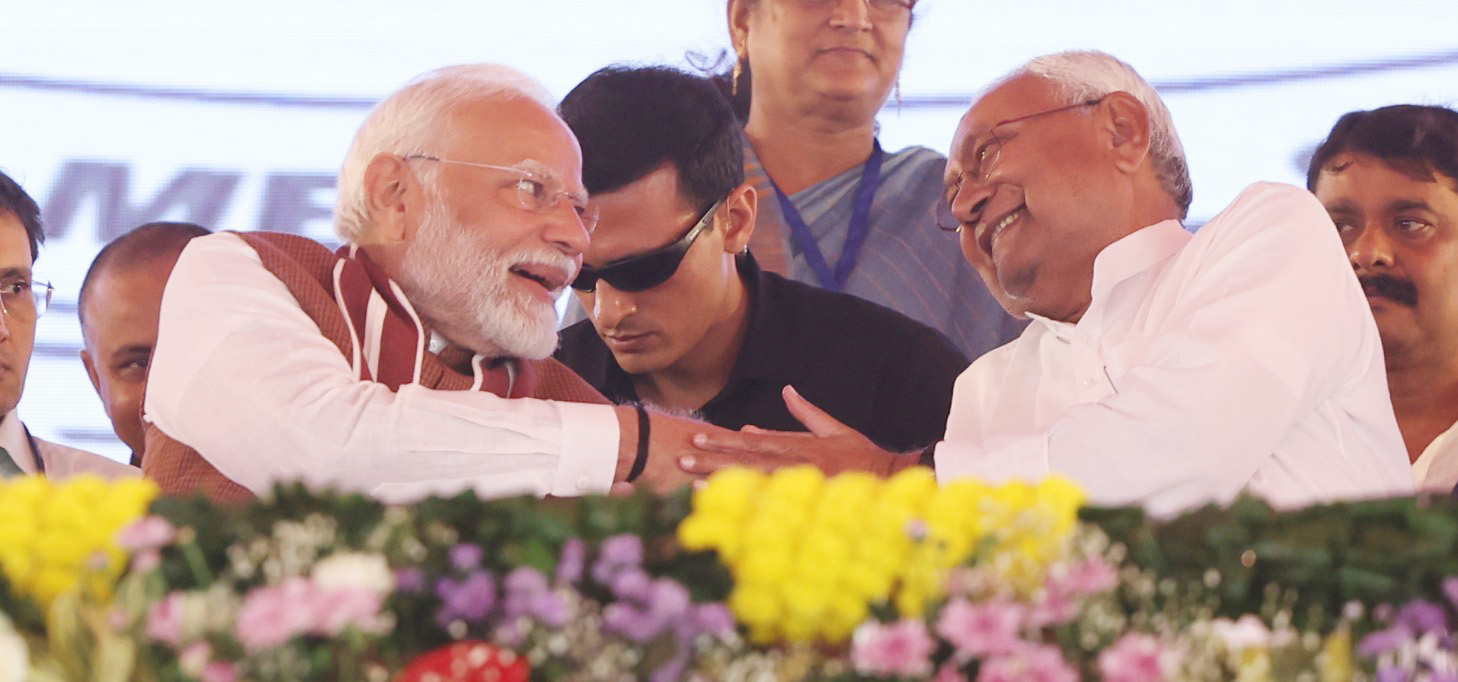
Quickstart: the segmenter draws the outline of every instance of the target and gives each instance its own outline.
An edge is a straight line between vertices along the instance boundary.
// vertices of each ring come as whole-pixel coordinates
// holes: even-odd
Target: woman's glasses
[[[720,199],[712,205],[684,236],[665,246],[648,252],[615,261],[596,268],[584,264],[570,287],[583,292],[594,292],[599,280],[606,281],[618,290],[628,292],[642,291],[661,285],[674,275],[692,244],[711,222],[712,218],[724,201]]]

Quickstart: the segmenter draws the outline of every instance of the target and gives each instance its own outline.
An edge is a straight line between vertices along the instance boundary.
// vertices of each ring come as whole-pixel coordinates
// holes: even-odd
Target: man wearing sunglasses
[[[530,493],[564,496],[601,492],[624,480],[669,489],[690,479],[673,465],[673,451],[686,449],[690,421],[611,404],[550,356],[557,343],[554,302],[576,275],[596,217],[580,181],[581,157],[575,138],[554,111],[544,88],[526,75],[498,65],[449,67],[420,78],[380,102],[358,131],[340,173],[335,228],[346,245],[337,252],[293,234],[223,233],[191,240],[168,278],[144,403],[148,428],[143,469],[169,492],[202,491],[217,499],[245,499],[289,480],[339,488],[395,502],[471,490],[485,496]]]
[[[1330,219],[1309,192],[1269,183],[1253,185],[1192,235],[1181,225],[1192,199],[1184,155],[1168,111],[1153,88],[1126,64],[1104,53],[1080,52],[1037,58],[997,83],[974,103],[955,133],[945,177],[948,202],[965,255],[1009,312],[1033,321],[1018,339],[979,358],[958,380],[944,440],[920,460],[935,467],[938,479],[1039,479],[1056,474],[1074,479],[1095,504],[1139,504],[1160,516],[1209,502],[1226,503],[1245,490],[1283,507],[1341,498],[1408,494],[1413,486],[1386,387],[1377,330]],[[722,463],[766,462],[730,450],[772,440],[761,433],[705,437],[706,451],[686,464],[700,474]],[[910,463],[909,458],[842,449],[821,462],[857,462],[859,467],[887,473]],[[855,446],[855,434],[823,427],[840,445]],[[806,458],[785,447],[780,463]]]
[[[53,478],[63,478],[79,474],[92,474],[110,478],[140,475],[137,469],[92,453],[49,442],[32,436],[15,409],[21,399],[34,342],[36,320],[50,301],[52,289],[49,283],[34,281],[32,269],[44,236],[38,208],[33,199],[6,174],[0,172],[0,416],[0,477],[38,474]]]
[[[590,319],[563,330],[559,358],[615,402],[641,402],[698,413],[711,423],[733,429],[749,426],[778,430],[805,430],[785,404],[782,392],[790,386],[883,446],[897,451],[923,447],[941,437],[954,378],[968,362],[941,333],[882,306],[762,272],[746,248],[755,225],[756,191],[744,181],[741,132],[730,107],[707,80],[668,68],[608,67],[588,77],[563,100],[559,110],[583,146],[585,183],[601,216],[573,288]]]

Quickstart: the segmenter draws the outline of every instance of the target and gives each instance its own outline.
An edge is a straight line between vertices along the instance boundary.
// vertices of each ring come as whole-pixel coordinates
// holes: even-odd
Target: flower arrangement
[[[482,501],[469,494],[394,508],[360,497],[281,486],[269,499],[239,507],[216,507],[201,499],[161,498],[145,483],[11,481],[0,486],[0,680],[232,681],[239,680],[744,680],[1001,682],[1010,680],[1140,682],[1160,680],[1458,680],[1458,565],[1458,507],[1428,500],[1374,501],[1280,513],[1250,499],[1155,524],[1136,510],[1089,509],[1069,482],[937,485],[929,471],[914,469],[885,480],[854,474],[827,478],[814,469],[794,468],[771,474],[722,471],[697,490],[661,497]],[[1390,544],[1393,536],[1428,544]]]

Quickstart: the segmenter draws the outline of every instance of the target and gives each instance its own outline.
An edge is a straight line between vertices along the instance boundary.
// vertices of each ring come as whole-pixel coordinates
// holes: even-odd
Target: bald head
[[[156,222],[141,226],[112,241],[97,256],[85,277],[78,302],[84,345],[81,355],[87,371],[119,438],[133,450],[133,464],[139,464],[144,445],[140,409],[147,371],[156,339],[164,286],[183,249],[194,238],[209,234],[207,229],[191,223]]]

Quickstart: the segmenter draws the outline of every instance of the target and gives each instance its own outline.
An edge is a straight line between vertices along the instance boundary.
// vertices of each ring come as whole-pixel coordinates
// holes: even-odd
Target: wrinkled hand
[[[698,430],[691,439],[697,452],[679,459],[679,465],[683,471],[698,475],[707,475],[725,467],[747,467],[767,470],[802,464],[813,464],[829,474],[855,470],[887,475],[900,467],[903,457],[879,447],[862,434],[840,422],[804,398],[792,386],[785,386],[783,394],[789,412],[808,429],[809,433],[778,432],[747,426],[739,432]]]

